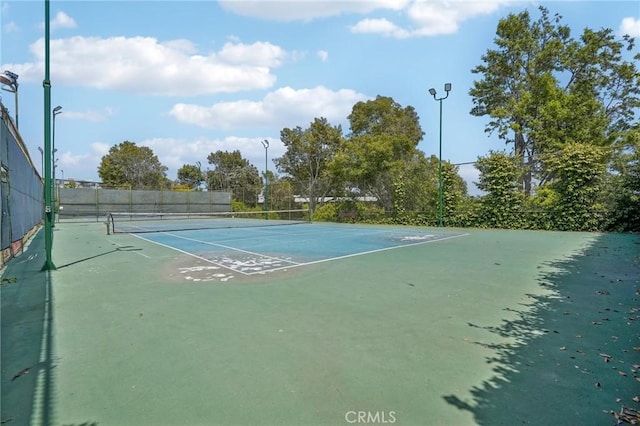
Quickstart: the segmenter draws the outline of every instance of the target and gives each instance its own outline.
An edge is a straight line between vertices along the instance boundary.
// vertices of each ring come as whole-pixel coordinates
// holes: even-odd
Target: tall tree
[[[291,176],[301,192],[300,194],[308,197],[310,210],[314,211],[317,204],[330,190],[332,186],[332,179],[329,173],[328,165],[333,159],[336,152],[343,142],[341,126],[331,126],[325,117],[315,118],[308,128],[303,130],[300,126],[293,129],[286,128],[281,131],[281,139],[286,149],[285,155],[275,160],[276,168],[281,172]]]
[[[208,155],[207,159],[209,163],[214,169],[207,172],[207,180],[208,188],[212,190],[231,190],[236,201],[240,201],[249,206],[255,206],[257,203],[258,195],[262,188],[262,180],[256,167],[251,164],[247,159],[243,158],[239,150],[232,151],[234,152],[222,151],[217,151]]]
[[[177,179],[179,184],[184,185],[191,189],[197,189],[201,185],[204,180],[203,174],[199,164],[193,165],[185,164],[177,171]]]
[[[499,22],[495,42],[497,48],[488,50],[482,57],[483,62],[471,71],[481,76],[470,91],[474,105],[470,114],[492,118],[484,130],[491,132],[497,131],[499,137],[514,145],[514,154],[524,172],[518,184],[527,196],[531,193],[534,177],[543,182],[553,178],[540,161],[541,156],[571,142],[588,143],[601,145],[614,143],[627,130],[640,102],[640,75],[635,65],[623,59],[622,52],[626,44],[628,49],[633,47],[633,39],[626,37],[617,41],[609,28],[596,31],[585,29],[579,41],[572,38],[570,28],[562,24],[560,15],[550,16],[546,8],[540,7],[540,18],[533,22],[528,11],[510,15]]]
[[[349,117],[351,133],[349,138],[332,163],[333,174],[342,178],[350,188],[362,195],[374,195],[387,212],[394,210],[394,194],[398,193],[396,180],[408,178],[404,173],[409,162],[414,160],[417,150],[417,146],[424,134],[419,123],[419,118],[413,107],[409,106],[404,108],[390,97],[377,96],[377,99],[355,104]]]
[[[163,166],[150,147],[138,146],[133,142],[125,141],[110,148],[109,153],[101,158],[101,162],[98,168],[98,173],[105,186],[127,186],[134,189],[157,189],[170,187],[170,182],[166,176],[167,167]]]
[[[378,96],[373,100],[359,102],[354,105],[351,114],[347,117],[350,123],[351,137],[355,137],[367,135],[371,136],[386,135],[402,136],[404,138],[415,147],[422,139],[424,135],[419,123],[419,117],[412,106],[408,106],[404,108],[390,97]]]

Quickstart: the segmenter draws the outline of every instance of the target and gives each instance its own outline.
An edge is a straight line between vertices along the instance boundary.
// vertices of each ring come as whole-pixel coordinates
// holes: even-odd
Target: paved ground
[[[43,272],[43,233],[39,233],[26,251],[6,267],[1,288],[2,328],[1,420],[10,424],[95,425],[342,425],[369,423],[411,425],[615,424],[609,411],[640,405],[631,399],[639,394],[639,339],[640,239],[637,235],[467,230],[468,236],[259,274],[234,276],[233,280],[214,280],[221,270],[210,262],[128,235],[106,235],[103,224],[56,224],[53,273]]]

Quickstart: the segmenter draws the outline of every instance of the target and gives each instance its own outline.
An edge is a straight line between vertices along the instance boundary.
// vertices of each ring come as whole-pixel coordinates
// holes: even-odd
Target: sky
[[[378,95],[391,97],[403,107],[414,106],[425,135],[418,147],[427,155],[439,155],[439,105],[427,90],[435,88],[439,97],[445,95],[444,83],[453,84],[449,97],[442,102],[442,159],[456,163],[469,163],[493,150],[511,149],[495,135],[484,132],[488,119],[469,115],[473,103],[468,91],[479,77],[471,72],[488,49],[494,48],[495,31],[500,18],[527,10],[537,19],[540,4],[561,16],[577,39],[584,28],[610,28],[619,36],[626,34],[640,38],[640,3],[636,1],[550,1],[542,2],[503,0],[472,1],[404,0],[336,0],[128,1],[50,1],[50,54],[51,106],[63,107],[55,119],[56,178],[99,181],[98,166],[111,147],[127,140],[151,148],[168,170],[167,177],[174,180],[181,165],[200,163],[206,171],[208,155],[214,151],[238,151],[262,172],[266,165],[275,172],[274,160],[286,151],[279,138],[282,128],[308,127],[315,117],[323,117],[349,134],[348,116],[355,103],[372,99]],[[43,162],[38,147],[44,147],[44,1],[0,1],[1,44],[0,71],[9,70],[19,75],[18,112],[20,133],[38,170]],[[463,164],[459,170],[474,195],[478,172],[472,164]],[[15,94],[2,90],[2,103],[15,115]],[[260,141],[269,140],[267,151]]]

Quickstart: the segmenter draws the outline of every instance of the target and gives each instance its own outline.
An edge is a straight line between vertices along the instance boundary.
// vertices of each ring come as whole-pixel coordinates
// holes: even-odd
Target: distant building
[[[65,187],[69,186],[73,183],[75,188],[102,188],[102,182],[91,181],[87,180],[78,180],[71,178],[60,179],[56,178],[56,182],[55,183],[56,187]]]

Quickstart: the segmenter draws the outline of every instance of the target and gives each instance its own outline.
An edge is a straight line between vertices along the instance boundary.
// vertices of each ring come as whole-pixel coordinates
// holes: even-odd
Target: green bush
[[[334,222],[338,221],[338,212],[337,208],[336,203],[325,203],[317,206],[313,213],[312,220],[319,222]]]

